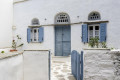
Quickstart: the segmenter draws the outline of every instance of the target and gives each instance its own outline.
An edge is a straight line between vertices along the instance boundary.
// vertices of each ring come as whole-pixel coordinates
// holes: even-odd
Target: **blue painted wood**
[[[106,40],[106,28],[107,24],[105,23],[101,23],[100,26],[100,42],[105,42]]]
[[[41,27],[39,29],[39,41],[41,44],[44,40],[44,29],[45,28]]]
[[[74,50],[73,52],[72,50],[71,57],[71,65],[72,73],[76,79],[77,80],[83,80],[83,51],[80,52],[82,53],[78,53],[78,52]]]
[[[75,60],[74,65],[74,72],[76,80],[77,78],[77,50],[74,54],[74,62]]]
[[[30,43],[31,41],[31,28],[27,28],[27,42]]]
[[[63,40],[62,38],[63,48],[63,56],[69,56],[71,51],[71,34],[70,36],[71,33],[70,26],[66,25],[67,26],[63,26],[62,29],[62,34]]]
[[[81,66],[80,59],[80,54],[78,52],[77,57],[77,80],[80,80],[80,64]]]
[[[81,79],[79,80],[83,80],[83,51],[81,51],[81,77],[80,75]]]
[[[62,47],[63,43],[62,45],[62,27],[60,26],[56,26],[55,29],[55,56],[63,56]]]
[[[75,50],[73,50],[71,56],[71,66],[73,76],[74,74],[74,67],[75,69],[74,64],[74,56]]]
[[[76,61],[77,61],[76,57],[77,59],[77,51],[73,50],[71,56],[71,68],[72,66],[71,70],[72,68],[72,73],[75,77],[76,79],[76,73],[77,75],[76,71],[77,72],[76,66],[77,68],[76,64],[77,65]]]
[[[71,34],[70,30],[71,32],[70,26],[66,25],[62,26],[55,26],[55,55],[58,56],[66,56],[70,55],[71,49]]]
[[[49,50],[49,80],[51,80],[51,52]]]
[[[82,27],[82,42],[87,43],[88,41],[88,28],[87,24],[83,24]]]

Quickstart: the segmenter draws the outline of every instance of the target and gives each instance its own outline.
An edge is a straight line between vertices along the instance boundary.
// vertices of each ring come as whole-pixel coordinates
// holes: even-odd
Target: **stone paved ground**
[[[75,80],[75,79],[71,73],[71,64],[70,60],[71,62],[70,57],[52,57],[51,70],[51,80]]]

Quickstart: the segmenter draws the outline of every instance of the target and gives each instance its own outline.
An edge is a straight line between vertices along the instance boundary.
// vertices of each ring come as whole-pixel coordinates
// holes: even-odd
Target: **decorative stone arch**
[[[34,18],[33,18],[31,22],[32,25],[40,25],[39,20],[40,19]]]
[[[101,18],[100,13],[96,11],[94,11],[90,13],[88,17],[88,20],[100,20]]]
[[[55,20],[54,23],[57,24],[70,24],[70,18],[68,14],[66,13],[59,13],[55,16]]]

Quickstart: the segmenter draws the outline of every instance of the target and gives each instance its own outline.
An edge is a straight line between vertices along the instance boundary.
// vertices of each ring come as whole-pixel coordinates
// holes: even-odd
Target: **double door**
[[[61,25],[63,26],[59,25],[61,26],[55,26],[55,56],[69,56],[71,51],[71,30],[70,25]]]

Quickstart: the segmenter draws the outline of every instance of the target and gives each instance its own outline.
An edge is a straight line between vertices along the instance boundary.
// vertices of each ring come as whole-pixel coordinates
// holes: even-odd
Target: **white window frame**
[[[93,26],[93,36],[95,39],[96,34],[95,36],[95,30],[96,32],[95,27],[95,26],[99,26],[99,36],[98,34],[100,40],[100,24],[91,24],[93,25],[88,25],[88,43],[90,39],[90,36],[89,31],[90,33],[89,28],[91,26]]]
[[[39,42],[39,28],[31,28],[31,42],[35,42]],[[36,30],[36,33],[33,31]],[[35,40],[36,38],[36,41]]]

